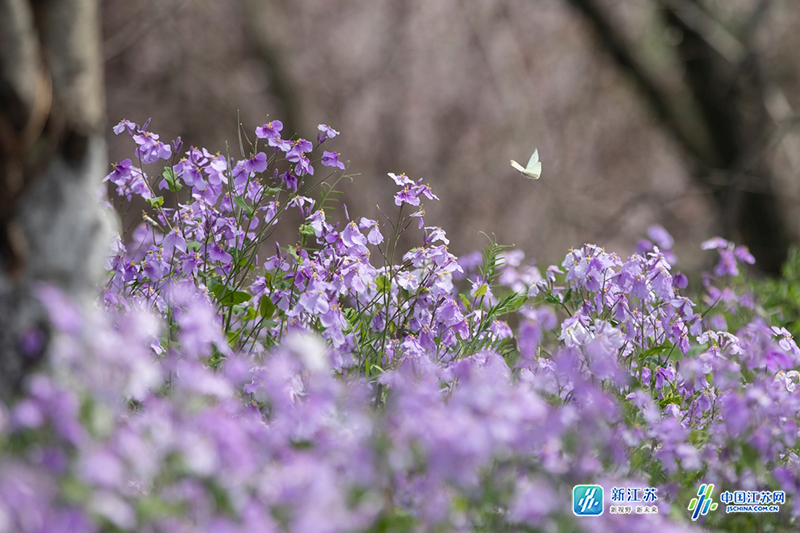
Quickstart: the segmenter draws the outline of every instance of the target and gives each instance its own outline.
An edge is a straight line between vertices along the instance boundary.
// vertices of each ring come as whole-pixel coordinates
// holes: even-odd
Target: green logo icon
[[[697,497],[692,499],[688,507],[688,510],[693,511],[692,520],[696,521],[700,515],[705,515],[710,511],[717,510],[718,504],[712,501],[712,493],[714,489],[714,484],[702,484],[697,493]]]

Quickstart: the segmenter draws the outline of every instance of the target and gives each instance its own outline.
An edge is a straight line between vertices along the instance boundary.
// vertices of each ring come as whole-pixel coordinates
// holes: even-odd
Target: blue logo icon
[[[695,522],[701,515],[705,516],[709,511],[717,510],[718,504],[712,501],[712,495],[714,488],[714,484],[702,484],[698,490],[697,494],[698,498],[693,498],[688,506],[688,510],[693,512],[691,519]]]
[[[573,489],[573,513],[578,516],[598,516],[602,514],[604,509],[604,499],[603,488],[598,485],[576,485]]]

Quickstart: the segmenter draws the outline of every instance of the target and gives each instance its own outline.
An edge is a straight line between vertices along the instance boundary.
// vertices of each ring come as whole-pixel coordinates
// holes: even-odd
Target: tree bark
[[[722,235],[746,243],[756,259],[759,269],[768,274],[777,275],[788,255],[789,239],[789,224],[777,201],[771,170],[764,160],[764,141],[774,134],[776,129],[765,106],[764,89],[758,54],[753,48],[743,48],[739,57],[726,58],[713,46],[710,38],[700,33],[699,28],[690,26],[685,19],[680,17],[677,9],[667,6],[663,12],[667,24],[679,30],[683,36],[677,50],[686,70],[686,80],[694,95],[713,141],[715,154],[713,161],[701,161],[705,177],[715,170],[721,171],[722,183],[713,189],[713,197],[720,209]],[[743,159],[749,155],[752,160],[743,165]],[[694,5],[690,0],[685,4]]]
[[[96,0],[0,0],[0,398],[7,400],[15,395],[25,375],[48,353],[48,325],[35,293],[40,283],[51,284],[86,305],[97,292],[96,283],[101,277],[113,224],[102,208],[101,180],[108,170],[104,137],[104,101],[98,5]]]
[[[779,128],[770,118],[764,103],[764,90],[758,55],[746,35],[736,37],[728,32],[694,0],[659,0],[665,25],[675,30],[681,37],[675,51],[684,73],[684,82],[679,89],[664,86],[637,53],[637,47],[624,39],[597,0],[569,0],[593,26],[599,41],[620,67],[629,73],[661,122],[685,150],[691,161],[693,174],[710,192],[719,213],[719,230],[723,236],[746,244],[757,260],[756,267],[765,274],[778,275],[786,258],[793,231],[786,214],[779,204],[774,189],[774,181],[769,165],[763,160],[766,150]],[[763,1],[756,10],[750,24],[744,24],[742,33],[751,33],[767,4]]]

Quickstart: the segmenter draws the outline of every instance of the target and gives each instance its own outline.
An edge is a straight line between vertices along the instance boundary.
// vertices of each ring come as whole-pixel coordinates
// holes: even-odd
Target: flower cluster
[[[39,292],[55,329],[48,371],[32,375],[21,398],[0,410],[0,531],[292,531],[499,531],[503,530],[694,531],[686,509],[700,482],[716,483],[727,491],[785,491],[787,510],[759,518],[773,530],[796,530],[800,507],[800,462],[797,439],[800,416],[800,352],[791,335],[733,282],[741,262],[753,262],[747,250],[716,238],[704,246],[719,250],[721,265],[703,279],[703,293],[696,302],[684,294],[689,280],[677,271],[672,236],[656,226],[627,260],[591,244],[570,251],[562,263],[542,271],[521,252],[491,243],[484,253],[455,258],[443,229],[425,224],[424,200],[439,200],[424,181],[393,173],[395,214],[373,219],[334,209],[334,187],[346,174],[338,153],[319,149],[340,132],[321,124],[315,141],[284,137],[280,120],[260,125],[238,158],[162,141],[147,128],[124,120],[113,131],[132,136],[135,158],[115,164],[108,178],[124,203],[138,196],[149,204],[139,226],[116,240],[108,261],[108,277],[96,311],[81,310],[49,286]],[[572,514],[571,487],[583,483],[650,491],[659,495],[648,514],[605,514],[589,521]],[[296,242],[285,247],[271,239],[289,209],[301,216]],[[703,525],[724,530],[752,529],[748,516],[709,513]],[[401,251],[400,234],[416,233],[418,246]]]

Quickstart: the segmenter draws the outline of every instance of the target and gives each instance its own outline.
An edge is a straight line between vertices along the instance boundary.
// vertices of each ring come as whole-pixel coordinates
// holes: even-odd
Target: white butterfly
[[[526,167],[522,167],[520,164],[513,160],[510,161],[512,167],[522,173],[526,177],[530,179],[539,179],[542,169],[542,163],[539,161],[538,150],[534,150],[533,154],[528,162]]]

